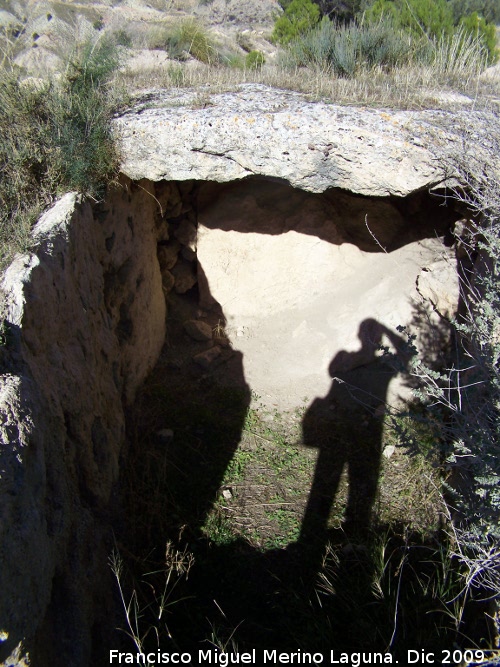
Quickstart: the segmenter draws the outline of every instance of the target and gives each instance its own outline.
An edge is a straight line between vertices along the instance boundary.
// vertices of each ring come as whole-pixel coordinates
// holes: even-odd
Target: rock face
[[[234,348],[242,352],[247,382],[262,399],[286,409],[302,405],[316,395],[326,394],[335,373],[363,366],[373,360],[373,350],[360,334],[364,322],[376,321],[385,332],[380,342],[394,349],[394,341],[404,343],[397,327],[413,325],[418,331],[417,348],[433,354],[444,347],[449,332],[441,324],[454,314],[458,301],[458,282],[454,250],[444,247],[442,237],[453,218],[453,212],[421,195],[402,202],[355,197],[342,191],[331,190],[323,195],[311,195],[258,178],[224,186],[206,185],[201,188],[199,202],[198,262],[207,281],[200,282],[202,306],[209,308],[211,298],[220,304],[227,322],[226,329]],[[391,384],[388,401],[394,404],[404,392],[404,378]],[[434,340],[431,351],[428,338]]]
[[[227,338],[244,356],[245,372],[253,390],[288,408],[326,392],[334,374],[371,363],[379,343],[397,348],[402,339],[397,326],[416,325],[433,356],[439,353],[446,338],[446,318],[455,310],[458,297],[453,250],[443,242],[458,214],[427,192],[445,178],[431,148],[454,137],[433,127],[425,113],[390,113],[307,103],[298,95],[248,86],[235,93],[211,96],[212,106],[193,110],[189,91],[177,99],[158,95],[115,121],[123,140],[123,176],[103,202],[92,206],[69,193],[41,218],[34,231],[35,250],[16,259],[4,275],[6,343],[0,350],[0,592],[0,665],[31,664],[80,667],[96,664],[92,649],[106,630],[101,620],[109,614],[111,527],[119,514],[114,493],[124,449],[126,411],[164,343],[167,302],[198,299],[194,313],[179,321],[179,330],[196,352],[177,362],[196,365],[198,373],[215,373],[235,358]]]
[[[237,92],[210,95],[206,108],[193,108],[197,98],[192,91],[178,94],[156,93],[116,121],[116,128],[122,138],[124,159],[123,172],[133,179],[147,178],[153,181],[194,179],[225,182],[256,175],[279,178],[302,190],[320,193],[333,186],[368,196],[406,195],[419,189],[435,186],[446,176],[435,160],[437,147],[459,141],[453,133],[437,129],[436,124],[452,125],[444,112],[390,112],[306,102],[301,94],[253,85],[244,85]]]

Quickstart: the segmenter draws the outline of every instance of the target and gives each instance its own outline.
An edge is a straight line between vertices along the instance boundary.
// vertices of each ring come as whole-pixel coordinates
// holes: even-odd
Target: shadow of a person
[[[348,496],[343,528],[347,534],[366,532],[370,526],[373,507],[375,501],[380,470],[383,418],[385,412],[389,383],[399,370],[387,355],[377,354],[385,336],[395,350],[400,362],[400,368],[404,368],[404,351],[402,338],[374,319],[366,319],[360,325],[358,335],[362,347],[354,352],[341,351],[333,359],[329,368],[330,376],[334,379],[327,397],[314,399],[303,420],[303,438],[306,445],[319,449],[313,481],[302,524],[299,542],[320,556],[328,539],[329,518],[344,468],[347,466],[348,482]]]

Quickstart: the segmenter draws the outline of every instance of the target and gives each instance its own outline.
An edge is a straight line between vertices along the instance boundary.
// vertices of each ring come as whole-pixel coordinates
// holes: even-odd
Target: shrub
[[[189,19],[182,22],[168,35],[166,47],[170,56],[176,59],[182,59],[182,54],[187,53],[196,59],[206,64],[217,64],[220,59],[214,42],[203,27],[198,24],[195,20]]]
[[[489,64],[495,63],[498,58],[498,53],[496,35],[496,28],[494,24],[489,23],[475,12],[467,16],[462,17],[460,21],[460,27],[464,27],[465,31],[481,42],[487,50]]]
[[[283,15],[276,20],[272,36],[274,41],[281,44],[287,44],[292,40],[306,33],[317,24],[320,18],[320,13],[318,7],[310,0],[293,0],[286,8]]]
[[[461,26],[449,37],[445,36],[432,43],[432,47],[429,53],[429,61],[437,72],[447,74],[457,74],[464,80],[477,77],[486,67],[489,59],[488,52],[479,38],[475,37]]]
[[[253,51],[253,46],[252,41],[248,34],[244,32],[238,32],[236,37],[236,41],[239,47],[248,52]]]
[[[23,83],[5,60],[0,83],[0,228],[1,239],[0,260],[5,264],[13,250],[22,250],[26,248],[30,228],[41,212],[60,191],[75,189],[94,198],[100,197],[109,179],[116,171],[118,159],[109,121],[112,113],[111,103],[107,96],[106,82],[118,63],[115,44],[100,35],[97,40],[85,42],[74,49],[65,74],[59,82],[36,85]]]
[[[2,265],[9,259],[11,250],[25,250],[30,228],[45,205],[51,202],[51,194],[56,190],[58,182],[57,168],[47,159],[51,148],[50,133],[46,101],[51,92],[49,85],[37,87],[29,86],[21,86],[15,74],[4,70],[0,82],[0,259]]]
[[[316,5],[317,3],[323,16],[327,16],[333,19],[344,22],[349,22],[355,19],[356,15],[360,12],[362,4],[366,4],[361,0],[316,0]]]
[[[186,83],[186,73],[183,67],[178,64],[173,65],[169,65],[167,69],[167,73],[171,82],[173,86],[178,87],[183,87]]]
[[[162,25],[155,25],[148,31],[145,42],[145,48],[153,50],[168,50],[171,33],[168,28]]]
[[[245,70],[245,57],[238,53],[233,53],[229,52],[219,54],[220,62],[226,67],[231,69],[240,70]]]
[[[424,34],[430,37],[438,38],[445,34],[451,34],[454,29],[453,12],[446,0],[376,0],[372,6],[364,12],[364,20],[368,23],[375,23],[384,18],[390,20],[396,27],[405,29],[417,36]]]
[[[81,44],[77,44],[71,53],[65,75],[60,88],[68,94],[77,93],[82,95],[89,94],[93,91],[102,91],[105,84],[118,66],[119,62],[118,53],[115,43],[108,37],[99,36],[96,40],[88,39]]]
[[[458,24],[462,17],[475,13],[484,18],[489,23],[500,24],[500,3],[496,0],[449,0],[449,2],[453,12],[455,24]]]
[[[132,46],[132,37],[125,30],[121,29],[114,33],[114,38],[117,45],[122,46],[129,48]]]
[[[289,45],[289,64],[296,66],[308,66],[325,71],[331,71],[340,76],[353,76],[356,70],[363,66],[381,66],[387,68],[402,64],[411,58],[413,47],[411,37],[400,30],[395,30],[391,24],[382,21],[372,25],[358,25],[354,23],[347,25],[337,24],[324,17],[318,27],[300,39],[296,40]]]
[[[99,197],[110,173],[116,169],[116,150],[109,123],[112,110],[108,99],[105,84],[118,65],[118,56],[115,43],[109,38],[104,37],[94,41],[88,41],[76,48],[67,69],[65,78],[59,88],[55,88],[50,100],[51,110],[51,127],[54,143],[58,148],[56,159],[63,185],[94,197]]]
[[[461,241],[470,254],[462,263],[461,295],[464,308],[453,324],[457,340],[456,353],[447,369],[440,372],[426,368],[419,356],[415,357],[413,372],[420,385],[419,395],[427,407],[428,420],[439,433],[439,443],[452,475],[448,477],[447,493],[455,541],[455,555],[466,568],[464,591],[476,588],[488,597],[497,596],[500,589],[500,269],[500,186],[496,175],[499,169],[500,135],[497,127],[492,125],[492,136],[487,138],[488,147],[482,149],[485,156],[480,158],[477,143],[481,139],[473,125],[465,131],[463,152],[453,161],[453,174],[462,185],[455,195],[468,209],[468,236]],[[474,144],[474,153],[468,148]]]
[[[426,36],[435,42],[444,38],[452,39],[455,34],[463,28],[474,37],[479,40],[488,53],[488,63],[495,62],[497,56],[496,43],[496,29],[494,24],[489,23],[475,12],[468,15],[459,17],[455,16],[452,4],[444,0],[376,0],[363,15],[364,22],[371,24],[377,23],[383,18],[391,22],[396,27],[411,32],[415,37]]]
[[[265,63],[265,58],[264,54],[260,51],[256,50],[251,50],[247,55],[245,59],[245,65],[247,69],[251,69],[256,70],[260,69]]]

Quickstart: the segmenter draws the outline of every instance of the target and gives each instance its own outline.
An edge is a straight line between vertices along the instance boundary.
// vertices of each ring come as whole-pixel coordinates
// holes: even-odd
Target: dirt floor
[[[135,603],[141,619],[135,631],[144,646],[173,645],[184,650],[210,645],[225,650],[247,650],[252,647],[291,649],[385,650],[394,631],[394,599],[397,577],[405,576],[398,596],[411,601],[411,612],[393,643],[397,653],[414,640],[424,647],[449,641],[451,631],[443,608],[437,620],[425,614],[437,602],[430,590],[436,574],[429,564],[438,558],[435,537],[443,524],[437,478],[431,462],[396,445],[395,433],[382,418],[317,401],[286,415],[262,406],[237,372],[242,360],[230,348],[210,373],[191,360],[204,344],[191,342],[178,326],[184,316],[195,313],[196,300],[182,299],[182,308],[171,304],[169,337],[159,362],[140,394],[129,423],[130,465],[122,483],[127,503],[127,529],[117,544],[127,566],[123,581],[125,596]],[[430,628],[439,621],[438,635]]]

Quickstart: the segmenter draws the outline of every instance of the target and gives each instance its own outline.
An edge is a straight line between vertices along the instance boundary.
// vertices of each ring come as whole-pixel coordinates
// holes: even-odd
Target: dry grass
[[[134,71],[122,70],[114,82],[131,94],[152,89],[189,88],[208,86],[213,94],[234,90],[241,83],[257,83],[280,89],[293,90],[304,93],[314,100],[322,99],[333,103],[348,105],[394,107],[404,109],[437,108],[455,108],[458,94],[470,99],[470,105],[488,106],[500,98],[498,82],[482,80],[477,76],[464,77],[462,72],[439,73],[431,66],[407,66],[386,73],[382,68],[361,70],[352,80],[302,68],[289,70],[277,65],[266,65],[258,70],[206,66],[198,63],[183,65],[174,62],[166,67],[145,68]]]

